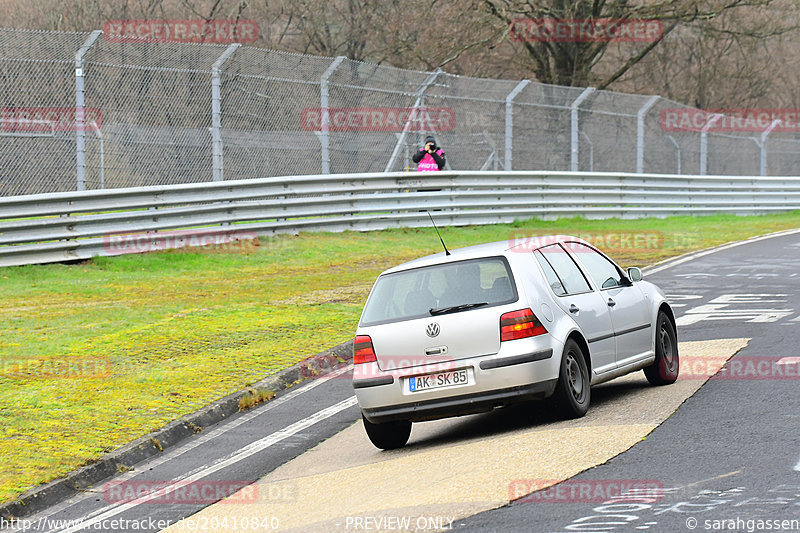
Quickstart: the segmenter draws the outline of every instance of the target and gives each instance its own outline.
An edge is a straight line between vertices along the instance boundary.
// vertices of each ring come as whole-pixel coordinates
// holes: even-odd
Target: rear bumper
[[[504,389],[429,400],[395,406],[368,408],[362,408],[363,415],[372,423],[382,423],[397,420],[407,420],[416,422],[490,411],[495,408],[515,403],[539,399],[552,395],[558,379],[554,379],[536,383]]]
[[[461,359],[434,358],[427,364],[384,371],[374,362],[355,365],[353,371],[353,387],[361,410],[370,422],[379,423],[395,420],[423,421],[488,411],[496,407],[550,396],[553,392],[559,375],[561,346],[548,334],[503,343],[498,354]],[[420,390],[411,390],[409,378],[465,369],[470,383]]]

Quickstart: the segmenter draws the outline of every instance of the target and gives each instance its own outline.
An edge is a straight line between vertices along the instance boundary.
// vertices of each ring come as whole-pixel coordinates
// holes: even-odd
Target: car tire
[[[563,418],[571,419],[584,416],[589,408],[591,394],[589,373],[583,351],[576,341],[572,339],[567,339],[561,360],[559,376],[554,395],[556,409]]]
[[[661,310],[656,321],[655,348],[656,357],[654,362],[651,366],[644,368],[644,372],[647,379],[652,385],[665,385],[673,383],[677,380],[679,372],[679,358],[677,341],[677,337],[674,326],[668,316]]]
[[[362,414],[363,423],[367,434],[372,444],[378,448],[385,450],[395,449],[403,447],[407,442],[410,435],[412,423],[409,421],[395,421],[377,424],[371,422]]]

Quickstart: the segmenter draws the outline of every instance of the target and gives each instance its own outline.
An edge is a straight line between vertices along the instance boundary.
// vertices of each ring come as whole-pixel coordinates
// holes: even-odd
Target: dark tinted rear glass
[[[383,275],[377,281],[363,313],[361,325],[373,325],[390,322],[432,316],[430,310],[439,310],[467,304],[485,303],[489,306],[505,304],[518,300],[512,273],[504,257],[491,257],[430,266]]]

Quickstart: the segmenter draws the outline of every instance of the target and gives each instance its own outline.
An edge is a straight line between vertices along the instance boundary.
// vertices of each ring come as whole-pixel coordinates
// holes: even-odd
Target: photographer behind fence
[[[439,171],[444,169],[446,163],[444,151],[440,147],[436,146],[436,142],[434,136],[428,136],[425,140],[425,144],[423,148],[412,157],[413,162],[418,164],[417,171]]]

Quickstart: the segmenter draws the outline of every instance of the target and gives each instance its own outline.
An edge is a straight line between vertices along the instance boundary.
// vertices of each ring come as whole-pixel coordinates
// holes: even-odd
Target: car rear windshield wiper
[[[474,308],[488,305],[488,302],[478,302],[476,303],[469,303],[446,307],[438,308],[433,308],[429,309],[430,314],[435,316],[445,314],[466,310]]]

